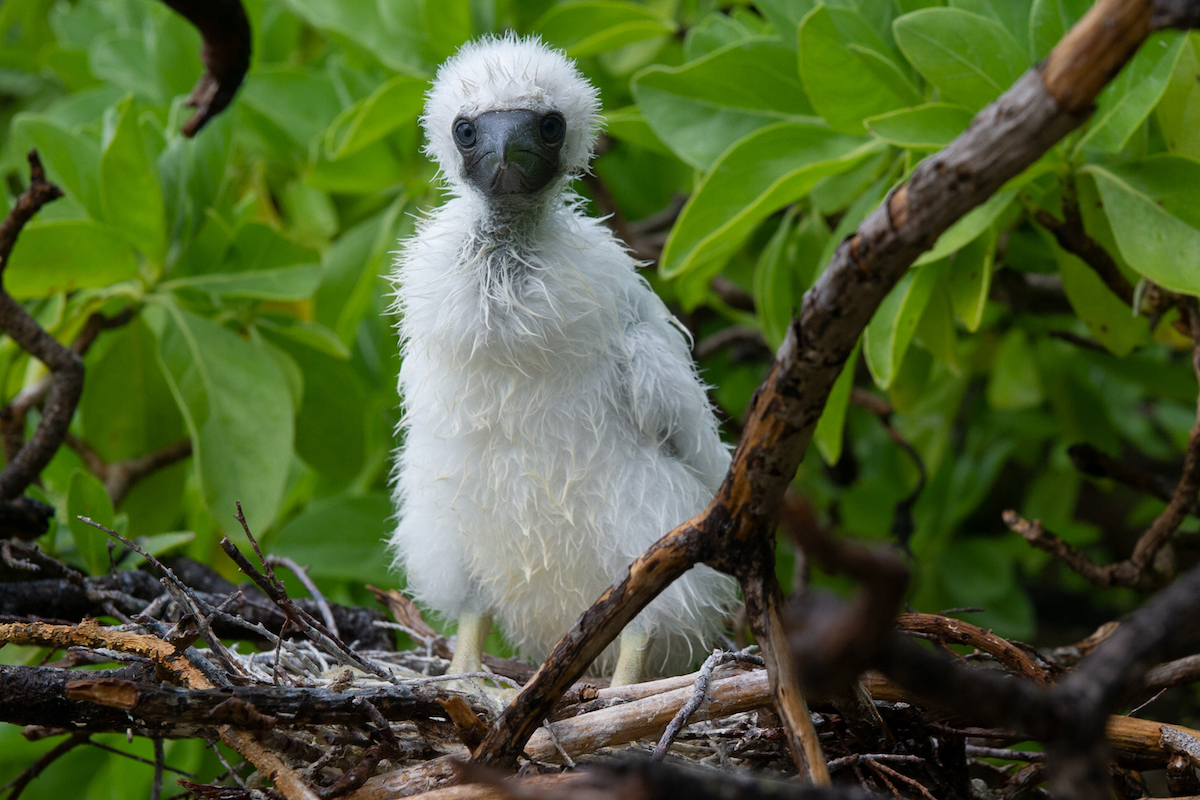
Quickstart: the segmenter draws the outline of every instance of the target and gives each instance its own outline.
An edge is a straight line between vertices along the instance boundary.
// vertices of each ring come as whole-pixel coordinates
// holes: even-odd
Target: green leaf
[[[823,460],[831,466],[837,464],[841,457],[844,438],[843,434],[847,412],[862,343],[860,339],[842,369],[831,390],[813,435],[813,440]]]
[[[694,60],[725,46],[765,33],[758,27],[750,27],[719,11],[714,11],[705,16],[700,22],[687,30],[684,45],[684,55],[686,61]]]
[[[920,101],[915,91],[899,92],[879,77],[875,69],[864,60],[872,51],[861,54],[848,48],[841,35],[828,8],[820,4],[804,18],[799,31],[799,66],[805,89],[814,109],[836,130],[847,133],[864,133],[862,118],[879,114]]]
[[[560,47],[572,58],[592,56],[649,38],[675,33],[676,27],[673,21],[660,15],[649,7],[613,0],[576,0],[552,7],[534,26],[545,41]]]
[[[311,186],[333,193],[368,194],[386,189],[405,179],[405,170],[392,149],[383,141],[376,141],[360,150],[335,161],[325,159],[323,148],[319,148],[319,157],[313,165],[307,179]]]
[[[817,4],[817,0],[759,0],[754,4],[762,14],[782,36],[784,42],[790,47],[794,47],[797,41],[796,32],[802,20]]]
[[[1200,294],[1200,271],[1195,268],[1200,262],[1200,162],[1172,155],[1159,155],[1141,161],[1109,166],[1089,165],[1082,170],[1095,178],[1118,247],[1125,260],[1133,269],[1169,290],[1192,295]]]
[[[93,41],[88,50],[88,63],[90,72],[97,77],[115,84],[127,92],[132,92],[141,99],[153,103],[165,103],[169,98],[169,90],[159,79],[151,65],[144,36],[114,32],[101,32]]]
[[[1091,119],[1087,132],[1079,144],[1079,148],[1109,153],[1120,152],[1162,97],[1188,40],[1182,32],[1172,31],[1154,34],[1146,40],[1136,54],[1104,89],[1097,99],[1097,108]]]
[[[1034,352],[1024,331],[1019,328],[1013,328],[1005,336],[995,355],[986,391],[987,403],[995,410],[1012,411],[1036,407],[1044,401],[1045,395]]]
[[[930,103],[919,106],[895,111],[866,119],[864,123],[870,133],[883,141],[898,147],[924,149],[938,149],[948,144],[968,126],[973,116],[969,110],[961,106],[943,103]]]
[[[267,66],[256,69],[247,77],[238,97],[238,101],[269,119],[298,146],[306,151],[310,142],[325,131],[341,110],[341,104],[325,71],[304,67]],[[339,4],[328,5],[349,8],[375,4],[358,3]]]
[[[356,152],[386,136],[403,125],[412,123],[421,113],[428,84],[424,78],[398,75],[385,82],[369,96],[343,110],[325,132],[324,145],[326,157],[332,161]]]
[[[49,117],[39,114],[24,113],[16,116],[11,123],[11,135],[20,151],[35,146],[46,169],[48,179],[64,190],[69,197],[74,197],[86,210],[93,219],[103,219],[100,196],[99,173],[100,147],[94,138],[73,132]]]
[[[246,272],[213,274],[181,279],[160,284],[159,288],[164,291],[174,291],[180,289],[189,289],[223,297],[238,297],[280,301],[309,299],[315,292],[321,280],[321,264],[306,264],[295,266]]]
[[[894,29],[898,45],[915,68],[931,83],[940,89],[944,100],[959,103],[975,112],[992,101],[1016,81],[1028,66],[1028,57],[1011,34],[995,20],[954,8],[928,8],[896,18]]]
[[[157,262],[161,262],[166,249],[165,211],[156,165],[149,155],[138,124],[132,98],[125,98],[106,118],[105,141],[99,158],[101,203],[105,219],[136,248]]]
[[[427,35],[427,44],[426,51],[433,61],[439,63],[455,53],[460,46],[472,37],[472,9],[470,0],[427,0],[421,4],[424,27]]]
[[[1200,160],[1200,60],[1197,56],[1197,47],[1200,43],[1200,34],[1193,32],[1187,36],[1168,85],[1156,110],[1159,124],[1167,149],[1171,152]]]
[[[672,155],[672,150],[662,142],[647,123],[640,109],[636,106],[630,106],[623,109],[605,113],[607,135],[616,139],[647,150],[665,155]]]
[[[720,49],[702,58],[679,67],[652,66],[635,75],[631,85],[645,120],[657,136],[684,161],[701,170],[707,170],[718,156],[734,143],[754,131],[783,120],[817,122],[799,76],[795,52],[774,38],[752,38]]]
[[[920,347],[909,347],[905,352],[904,357],[887,391],[888,397],[896,413],[905,415],[914,411],[927,392],[934,361],[929,351]],[[940,293],[935,291],[917,329],[918,336],[927,325],[922,324],[928,319],[943,319],[939,314],[930,315],[930,305],[934,305]]]
[[[79,516],[85,516],[106,527],[113,529],[115,513],[111,502],[103,484],[92,474],[82,469],[77,469],[71,474],[67,500],[68,526],[83,561],[91,575],[102,575],[108,572],[110,567],[107,550],[108,534],[101,530],[80,520]]]
[[[760,320],[764,337],[773,349],[779,346],[790,322],[792,310],[795,304],[794,284],[786,258],[786,243],[794,228],[797,209],[793,207],[787,210],[771,238],[760,254],[754,273],[753,292],[756,310]]]
[[[753,277],[753,293],[764,335],[773,350],[781,343],[792,318],[793,311],[799,307],[802,294],[812,283],[820,265],[819,259],[830,233],[822,216],[814,212],[805,213],[798,225],[794,222],[800,209],[794,205],[787,211],[776,232],[760,256]]]
[[[879,144],[864,144],[861,138],[840,135],[818,127],[794,123],[778,123],[751,134],[733,145],[712,167],[684,207],[665,247],[660,264],[660,274],[666,278],[677,277],[701,265],[727,257],[762,219],[809,191],[819,178],[850,169],[878,152]]]
[[[949,256],[951,267],[948,278],[947,286],[954,311],[962,320],[968,331],[974,333],[979,329],[989,294],[997,240],[996,229],[989,227],[973,240]]]
[[[252,530],[263,531],[273,520],[281,502],[293,446],[292,403],[286,379],[264,343],[244,340],[216,323],[181,310],[168,301],[161,301],[142,312],[158,339],[158,358],[191,436],[202,497],[214,520],[229,533],[238,529],[232,518],[237,500],[241,501]]]
[[[387,569],[392,560],[382,543],[390,531],[394,507],[386,493],[374,492],[361,497],[337,497],[314,502],[301,514],[285,525],[273,542],[272,552],[292,558],[300,565],[309,567],[309,575],[314,578],[332,578],[349,580],[357,585],[372,583],[385,586],[394,583],[397,578]]]
[[[42,297],[57,292],[107,286],[121,281],[135,279],[140,275],[133,250],[123,237],[109,227],[94,222],[69,220],[28,225],[22,232],[14,248],[4,274],[5,289],[18,300]]]
[[[196,536],[195,532],[189,531],[179,531],[138,537],[135,542],[149,554],[156,557],[176,551],[195,540]],[[135,569],[147,561],[143,556],[136,552],[129,555],[121,564],[121,569]]]
[[[896,376],[927,304],[937,284],[945,279],[945,263],[913,267],[897,284],[883,301],[872,318],[865,331],[863,349],[868,368],[877,386],[884,389],[888,388]]]
[[[294,360],[304,377],[303,399],[297,416],[296,451],[310,466],[337,484],[344,485],[356,477],[363,467],[366,454],[365,435],[365,415],[369,406],[367,389],[351,362],[338,356],[332,356],[290,340],[272,337]]]
[[[935,288],[918,324],[915,334],[923,347],[955,376],[962,374],[957,352],[957,337],[955,319],[955,311],[949,285],[943,281]],[[920,392],[918,399],[925,393]],[[949,271],[953,275],[953,266]]]
[[[1014,199],[1019,190],[1015,188],[1007,188],[998,192],[985,203],[977,207],[963,217],[944,233],[939,238],[934,248],[922,255],[918,260],[918,264],[930,263],[946,257],[973,241],[990,226],[1007,208]]]
[[[157,343],[153,334],[139,316],[123,328],[105,334],[88,353],[86,362],[87,376],[79,408],[83,438],[109,463],[143,456],[182,438],[186,431],[157,358]]]
[[[1039,60],[1045,57],[1071,27],[1079,20],[1092,4],[1093,0],[1034,0],[1029,19],[1029,37],[1034,59]]]
[[[1054,252],[1065,292],[1072,307],[1097,340],[1117,356],[1126,356],[1135,348],[1148,342],[1150,332],[1147,320],[1143,317],[1134,317],[1129,307],[1111,291],[1095,271],[1077,257],[1061,249],[1048,233],[1043,237]]]
[[[327,0],[288,0],[288,4],[295,13],[310,24],[365,49],[387,66],[404,73],[415,75],[425,74],[428,66],[421,57],[426,41],[426,30],[423,20],[421,0],[389,0],[385,2],[331,2]]]
[[[265,329],[322,353],[341,359],[349,359],[351,353],[332,330],[320,324],[281,314],[263,314],[256,317],[256,324]]]
[[[319,260],[318,252],[291,241],[266,224],[258,222],[247,222],[238,227],[233,237],[223,264],[215,265],[220,267],[222,272],[249,272],[270,270],[299,264],[307,265]]]

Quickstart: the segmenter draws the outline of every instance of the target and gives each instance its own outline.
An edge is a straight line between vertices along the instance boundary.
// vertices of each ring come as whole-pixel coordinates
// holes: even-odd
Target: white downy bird
[[[403,362],[399,382],[403,414],[394,493],[400,522],[390,540],[414,598],[460,622],[452,672],[477,671],[493,615],[510,642],[524,655],[542,660],[576,619],[644,549],[706,505],[723,477],[730,458],[690,354],[686,334],[636,270],[637,263],[601,220],[589,217],[568,184],[587,169],[601,122],[596,90],[562,53],[537,41],[508,35],[469,43],[438,69],[422,119],[429,156],[437,161],[452,196],[403,243],[395,274]],[[697,566],[649,605],[622,634],[613,682],[637,682],[645,670],[679,670],[710,646],[735,598],[735,582],[710,568]],[[600,666],[612,667],[611,646]]]

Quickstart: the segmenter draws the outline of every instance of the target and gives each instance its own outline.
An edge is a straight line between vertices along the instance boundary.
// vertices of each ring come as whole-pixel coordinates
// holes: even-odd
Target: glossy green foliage
[[[694,332],[713,397],[732,418],[742,415],[804,297],[843,241],[916,166],[968,128],[974,115],[1037,62],[1090,6],[1089,0],[772,0],[729,6],[710,0],[387,0],[255,0],[245,3],[255,37],[252,68],[233,105],[191,141],[180,136],[185,97],[201,70],[198,34],[154,0],[6,0],[0,7],[0,202],[6,211],[28,175],[24,154],[34,146],[64,195],[26,228],[4,273],[5,286],[61,341],[71,340],[91,314],[135,309],[132,323],[101,335],[86,357],[86,389],[71,431],[107,462],[136,458],[189,438],[193,455],[137,484],[115,507],[80,455],[64,447],[44,473],[40,492],[59,512],[45,548],[95,574],[110,569],[107,539],[77,514],[137,537],[153,552],[183,552],[235,577],[217,541],[240,531],[232,516],[237,500],[266,547],[305,563],[331,600],[368,602],[362,584],[402,585],[382,544],[392,521],[387,479],[395,442],[397,352],[386,272],[415,217],[442,200],[434,169],[422,154],[418,118],[435,67],[471,37],[513,29],[565,48],[599,89],[609,129],[592,180],[577,186],[594,214],[611,214],[636,235],[638,257],[659,260],[646,277]],[[1159,506],[1073,470],[1066,448],[1082,441],[1174,477],[1195,409],[1196,385],[1173,318],[1136,317],[1083,260],[1064,250],[1038,220],[1077,208],[1085,229],[1135,285],[1144,279],[1176,292],[1200,295],[1200,35],[1171,32],[1155,34],[1098,98],[1092,119],[944,233],[884,301],[836,383],[795,483],[825,523],[848,535],[893,539],[898,506],[918,484],[918,467],[853,396],[864,389],[892,403],[891,423],[919,455],[927,479],[912,511],[913,608],[984,607],[968,619],[1007,635],[1063,644],[1092,622],[1052,613],[1061,604],[1123,610],[1131,598],[1083,586],[1001,525],[999,511],[1014,507],[1103,561],[1119,558]],[[63,772],[75,769],[109,797],[146,797],[150,769],[97,751],[75,751],[25,792],[36,799],[81,794]],[[45,372],[5,338],[0,341],[0,403],[36,384]],[[0,783],[45,749],[0,726]],[[220,770],[213,755],[182,741],[166,745],[169,763],[210,777]],[[731,347],[705,348],[731,325],[742,326]],[[2,660],[37,660],[41,653],[5,648]]]

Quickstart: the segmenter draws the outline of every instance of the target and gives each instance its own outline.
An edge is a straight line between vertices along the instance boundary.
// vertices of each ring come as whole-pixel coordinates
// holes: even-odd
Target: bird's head
[[[477,192],[492,206],[512,204],[559,190],[563,181],[586,171],[600,126],[596,90],[562,52],[544,45],[537,38],[488,37],[465,45],[439,68],[421,119],[428,143],[426,149],[454,189]]]

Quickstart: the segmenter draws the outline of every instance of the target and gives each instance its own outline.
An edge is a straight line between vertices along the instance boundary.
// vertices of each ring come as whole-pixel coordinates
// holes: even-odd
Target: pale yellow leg
[[[447,674],[477,673],[482,671],[482,658],[485,642],[491,630],[492,618],[491,614],[480,614],[465,612],[459,618],[455,649]]]
[[[611,681],[611,686],[623,686],[638,683],[643,678],[648,652],[651,642],[651,637],[645,632],[627,628],[622,631],[619,641],[619,656]]]

